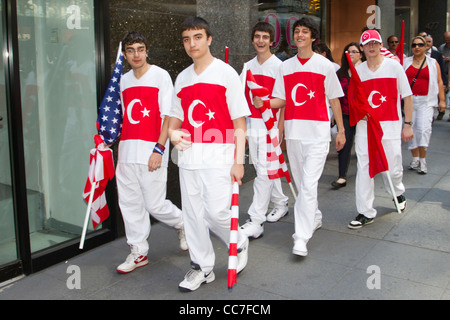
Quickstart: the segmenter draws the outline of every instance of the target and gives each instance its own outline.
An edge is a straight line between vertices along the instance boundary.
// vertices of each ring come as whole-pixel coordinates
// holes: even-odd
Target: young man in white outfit
[[[393,196],[397,197],[400,209],[405,211],[406,205],[406,200],[404,196],[405,188],[402,182],[403,172],[402,160],[401,139],[406,142],[411,140],[413,136],[412,125],[412,102],[411,89],[407,78],[402,66],[395,60],[386,58],[379,53],[382,46],[382,40],[380,34],[375,30],[367,30],[362,33],[360,44],[367,61],[355,67],[368,95],[368,101],[379,121],[383,130],[382,142],[388,163],[390,176],[395,192]],[[357,158],[357,171],[355,188],[358,216],[347,225],[352,229],[358,229],[373,222],[377,212],[373,206],[374,198],[374,179],[369,176],[369,164],[367,130],[367,121],[363,119],[356,124],[355,147]],[[391,189],[388,180],[383,172],[384,184],[387,192],[391,195]],[[401,108],[401,98],[404,98],[404,107],[405,121],[403,126]]]
[[[122,42],[124,57],[132,69],[122,76],[120,85],[122,105],[123,123],[118,153],[118,162],[116,170],[116,176],[120,209],[123,217],[127,242],[131,248],[131,252],[123,263],[116,268],[119,273],[128,273],[149,263],[147,257],[149,249],[148,238],[150,234],[151,226],[149,213],[158,220],[174,228],[178,231],[181,249],[187,250],[181,210],[174,205],[170,200],[166,200],[166,190],[168,154],[165,150],[169,145],[168,138],[168,117],[172,101],[173,85],[168,72],[155,65],[150,65],[147,61],[148,49],[145,37],[135,31],[131,31],[125,37]]]
[[[212,38],[208,23],[200,17],[189,17],[182,23],[181,32],[183,44],[187,54],[192,58],[193,64],[180,73],[176,79],[169,130],[169,134],[171,141],[177,149],[183,212],[186,234],[191,260],[191,268],[179,286],[180,291],[185,292],[196,290],[203,283],[211,283],[215,278],[213,270],[215,263],[215,253],[210,237],[210,231],[228,246],[230,241],[232,184],[235,180],[240,184],[244,174],[245,134],[246,126],[244,118],[250,114],[245,98],[244,91],[239,76],[233,68],[224,62],[212,56],[209,48]],[[240,234],[237,243],[238,274],[246,265],[248,256],[248,238]]]
[[[332,63],[326,58],[314,52],[312,48],[314,42],[319,39],[319,32],[317,24],[311,18],[302,18],[293,25],[293,31],[294,40],[298,49],[298,54],[282,63],[277,76],[272,94],[274,98],[270,100],[272,108],[285,107],[285,129],[287,150],[292,176],[298,189],[298,196],[294,207],[295,221],[295,228],[293,254],[304,256],[308,254],[306,245],[316,229],[322,225],[322,214],[318,207],[317,191],[319,179],[323,171],[329,149],[331,139],[330,130],[330,116],[327,104],[328,99],[338,127],[338,133],[336,139],[336,150],[342,149],[345,143],[345,136],[339,100],[343,93]],[[262,100],[254,97],[254,103],[257,108],[262,107]]]
[[[268,145],[267,140],[267,129],[260,111],[253,106],[250,89],[246,85],[246,96],[251,114],[246,120],[247,124],[247,137],[248,141],[250,158],[255,168],[257,174],[254,180],[253,185],[254,194],[252,203],[248,211],[250,219],[241,228],[242,232],[249,237],[256,238],[260,237],[264,231],[264,224],[266,221],[273,222],[277,221],[288,213],[288,197],[284,195],[282,188],[280,179],[269,179],[267,172],[268,165],[267,158]],[[254,27],[252,31],[252,43],[258,55],[247,63],[247,67],[252,73],[258,85],[265,87],[271,92],[275,82],[275,78],[282,61],[270,52],[270,48],[273,43],[275,34],[274,28],[268,22],[258,22]],[[273,109],[274,117],[278,119],[279,115],[285,109]],[[269,204],[271,200],[275,203],[272,211],[266,216]]]

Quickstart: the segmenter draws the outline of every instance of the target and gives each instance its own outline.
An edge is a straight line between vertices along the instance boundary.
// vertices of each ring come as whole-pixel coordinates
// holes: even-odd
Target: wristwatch
[[[408,124],[408,125],[412,126],[413,122],[411,121],[409,122],[405,121],[404,124]]]

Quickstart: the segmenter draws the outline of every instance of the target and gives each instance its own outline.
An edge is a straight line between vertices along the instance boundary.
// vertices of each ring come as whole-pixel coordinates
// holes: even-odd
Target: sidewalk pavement
[[[396,212],[393,200],[385,191],[380,175],[375,177],[376,196],[375,203],[378,213],[374,223],[358,230],[347,229],[347,223],[357,215],[355,204],[355,186],[356,160],[354,155],[351,160],[347,186],[336,191],[329,185],[337,176],[337,154],[332,142],[329,157],[319,184],[319,208],[323,214],[323,226],[314,235],[308,244],[308,257],[299,257],[292,254],[294,225],[293,198],[288,185],[283,178],[283,187],[286,194],[290,196],[290,213],[277,223],[266,223],[263,237],[250,241],[248,265],[238,277],[232,291],[227,289],[227,274],[228,256],[226,247],[213,236],[216,258],[215,281],[201,286],[196,292],[180,293],[178,287],[189,267],[189,253],[179,250],[177,232],[160,223],[153,224],[150,239],[149,265],[128,274],[118,274],[115,269],[130,252],[124,237],[81,254],[65,262],[7,284],[0,288],[0,300],[18,299],[35,300],[45,299],[72,300],[119,300],[123,299],[150,300],[189,300],[193,303],[205,300],[261,300],[299,300],[303,299],[330,300],[370,299],[381,300],[394,299],[402,300],[417,299],[450,300],[450,126],[446,115],[444,120],[434,122],[433,133],[427,157],[428,174],[422,175],[406,169],[412,157],[403,142],[404,183],[406,187],[407,209],[401,216]],[[247,210],[252,199],[253,185],[251,180],[240,187],[240,219],[241,225],[248,219]],[[79,289],[69,289],[77,272],[68,267],[77,265],[81,281]]]

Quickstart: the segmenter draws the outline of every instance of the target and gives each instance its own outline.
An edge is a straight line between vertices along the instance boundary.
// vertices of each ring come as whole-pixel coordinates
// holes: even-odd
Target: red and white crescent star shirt
[[[285,113],[285,129],[286,139],[321,141],[330,141],[330,118],[329,109],[327,106],[327,99],[332,99],[341,97],[344,95],[333,65],[329,60],[318,54],[315,53],[303,66],[300,62],[297,55],[283,62],[277,75],[272,95],[275,97],[286,100]]]
[[[406,97],[412,94],[407,77],[402,67],[397,61],[388,58],[384,58],[383,62],[374,73],[368,67],[366,61],[356,67],[359,76],[365,88],[365,91],[368,96],[369,105],[374,109],[375,113],[379,120],[383,130],[383,139],[400,139],[402,128],[401,101],[401,97]],[[362,120],[357,123],[356,135],[367,136],[367,121]]]
[[[271,93],[275,83],[275,79],[282,61],[273,54],[270,58],[265,61],[262,65],[258,63],[257,57],[255,57],[247,63],[247,68],[252,72],[257,84],[268,89]],[[245,86],[245,94],[251,114],[246,120],[247,126],[247,136],[265,136],[267,133],[267,129],[262,117],[262,115],[260,111],[253,106],[253,97],[248,86]],[[274,116],[278,121],[279,109],[272,109]],[[277,126],[276,122],[274,126]]]
[[[182,129],[192,135],[188,139],[193,142],[191,147],[187,150],[178,152],[178,166],[187,169],[220,168],[229,166],[234,163],[234,129],[232,120],[250,115],[244,94],[243,86],[237,72],[230,66],[219,59],[215,59],[199,76],[195,73],[193,64],[179,74],[176,80],[173,98],[173,107],[170,116],[183,120]]]
[[[123,124],[119,147],[118,162],[129,163],[147,164],[160,135],[162,125],[162,121],[165,115],[169,115],[171,106],[173,91],[173,86],[171,78],[167,71],[155,65],[151,65],[150,69],[138,80],[135,76],[133,70],[131,70],[122,76],[120,85],[122,101]],[[168,151],[163,155],[162,166],[168,166]],[[166,148],[169,146],[169,141],[167,141]]]

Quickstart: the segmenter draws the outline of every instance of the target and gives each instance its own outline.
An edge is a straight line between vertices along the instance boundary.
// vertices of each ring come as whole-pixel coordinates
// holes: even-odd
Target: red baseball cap
[[[370,29],[365,31],[364,32],[361,37],[360,41],[361,45],[364,45],[371,41],[375,41],[381,43],[382,43],[382,40],[380,35],[376,30]]]

